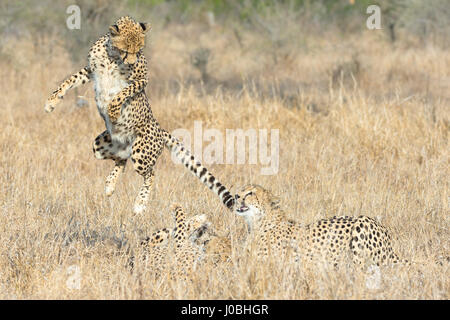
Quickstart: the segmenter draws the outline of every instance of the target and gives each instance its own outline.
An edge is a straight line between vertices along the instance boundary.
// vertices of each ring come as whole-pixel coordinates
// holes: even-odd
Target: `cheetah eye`
[[[202,237],[205,232],[205,228],[200,228],[198,231],[197,237]]]

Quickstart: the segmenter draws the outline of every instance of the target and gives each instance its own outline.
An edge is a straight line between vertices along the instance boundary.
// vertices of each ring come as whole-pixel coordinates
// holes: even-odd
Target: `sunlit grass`
[[[47,39],[43,43],[53,48],[34,48],[27,42],[10,42],[23,66],[17,68],[13,62],[0,62],[0,75],[2,115],[0,119],[0,289],[0,298],[130,299],[448,299],[450,288],[448,263],[450,238],[449,205],[449,83],[450,63],[448,53],[437,48],[392,48],[375,35],[341,44],[330,35],[327,39],[311,39],[314,51],[297,51],[275,64],[270,54],[260,48],[257,35],[245,34],[245,40],[256,45],[243,51],[228,31],[213,29],[201,33],[199,43],[214,49],[209,71],[216,80],[202,91],[197,71],[189,63],[189,54],[194,48],[192,39],[196,25],[156,30],[152,37],[149,94],[154,115],[165,129],[185,128],[192,131],[194,120],[202,120],[204,128],[216,128],[225,135],[225,129],[280,129],[280,168],[277,175],[260,176],[261,165],[209,165],[209,170],[232,190],[246,183],[258,183],[278,194],[289,217],[304,223],[335,215],[365,215],[377,218],[393,231],[395,250],[403,257],[417,262],[414,266],[383,269],[380,288],[367,289],[365,275],[349,267],[337,271],[319,268],[314,271],[302,265],[259,264],[248,254],[245,242],[247,230],[241,218],[226,210],[212,193],[181,166],[174,166],[166,150],[157,163],[155,181],[147,211],[141,216],[133,216],[131,208],[142,179],[128,165],[112,199],[104,196],[104,180],[112,167],[112,162],[96,160],[92,154],[92,141],[105,127],[96,109],[91,84],[79,89],[77,93],[88,99],[89,107],[76,108],[72,92],[50,116],[43,111],[44,101],[62,79],[83,67],[71,63],[67,52]],[[191,213],[207,213],[218,233],[231,235],[233,246],[232,262],[228,265],[208,266],[196,275],[190,286],[165,278],[154,278],[151,270],[138,262],[132,274],[127,267],[128,255],[109,246],[111,238],[122,239],[137,253],[139,239],[160,227],[173,225],[169,207],[176,201]],[[355,42],[358,46],[359,72],[352,68]],[[79,275],[80,289],[70,287],[70,280]],[[333,70],[342,70],[334,78]],[[276,94],[270,95],[271,84]],[[178,83],[174,90],[170,81]]]

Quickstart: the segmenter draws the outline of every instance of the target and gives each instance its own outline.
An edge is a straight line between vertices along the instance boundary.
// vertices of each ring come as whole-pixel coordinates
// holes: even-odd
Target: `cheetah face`
[[[204,214],[200,214],[192,217],[186,220],[186,232],[191,242],[198,242],[198,240],[204,237],[207,233],[208,229],[209,229],[211,224],[208,220],[206,215]]]
[[[272,210],[278,208],[280,200],[277,196],[273,196],[271,192],[258,185],[247,185],[241,189],[235,197],[236,201],[235,210],[236,214],[244,217],[248,225],[251,231],[259,221],[272,212]]]
[[[149,23],[138,23],[130,17],[126,16],[127,17],[122,17],[113,25],[109,28],[112,46],[117,49],[123,62],[126,64],[134,64],[137,60],[137,54],[145,46],[145,34],[150,28]]]
[[[250,228],[264,216],[265,212],[264,208],[267,198],[270,193],[261,187],[256,185],[248,185],[243,188],[236,196],[236,201],[235,212],[236,214],[244,217]]]

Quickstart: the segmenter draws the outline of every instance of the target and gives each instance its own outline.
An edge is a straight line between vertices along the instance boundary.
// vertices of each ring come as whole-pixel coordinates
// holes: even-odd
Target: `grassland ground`
[[[168,153],[164,152],[157,164],[154,184],[147,212],[133,217],[131,207],[142,179],[128,166],[118,183],[116,192],[110,199],[104,195],[104,182],[113,162],[96,160],[92,153],[92,141],[105,127],[95,107],[91,83],[69,94],[51,115],[43,112],[44,101],[62,79],[84,66],[72,61],[68,52],[56,37],[10,39],[4,42],[0,73],[2,115],[0,119],[0,298],[129,299],[450,299],[449,251],[450,239],[449,175],[450,57],[447,50],[434,46],[394,46],[376,32],[367,32],[357,37],[337,38],[332,34],[306,39],[304,49],[293,48],[274,54],[256,34],[243,32],[238,40],[232,30],[192,23],[188,25],[153,26],[146,53],[151,60],[148,91],[154,115],[163,127],[171,131],[178,128],[193,130],[193,121],[202,121],[203,127],[216,129],[225,134],[225,129],[280,129],[279,173],[268,176],[260,175],[261,164],[212,164],[207,167],[231,190],[248,183],[257,183],[278,194],[289,217],[305,223],[336,215],[367,215],[378,219],[393,231],[396,250],[402,257],[419,262],[409,267],[383,268],[379,284],[372,289],[367,286],[367,276],[350,268],[335,270],[320,268],[313,271],[302,266],[256,263],[250,256],[244,243],[247,231],[243,220],[225,209],[217,198],[182,167],[173,164]],[[154,230],[173,224],[169,208],[175,202],[182,204],[188,213],[207,213],[218,232],[231,236],[234,249],[231,264],[208,268],[199,273],[190,285],[163,277],[155,278],[146,266],[138,263],[132,273],[126,266],[128,257],[125,251],[111,249],[110,241],[135,247],[140,238]],[[191,55],[200,46],[212,50],[207,65],[208,78],[204,78],[191,62]],[[77,107],[81,95],[87,106]]]

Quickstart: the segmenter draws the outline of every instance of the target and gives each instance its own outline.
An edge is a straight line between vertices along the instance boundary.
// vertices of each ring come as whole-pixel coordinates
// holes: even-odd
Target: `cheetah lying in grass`
[[[146,258],[147,263],[158,275],[169,271],[171,276],[182,277],[190,275],[207,258],[211,258],[213,262],[227,261],[231,254],[231,244],[228,238],[218,236],[212,231],[211,224],[208,220],[206,214],[200,214],[189,217],[187,217],[181,206],[174,204],[170,210],[173,211],[175,222],[175,228],[165,228],[158,230],[141,242],[147,251]]]
[[[286,218],[284,213],[279,206],[280,200],[262,187],[257,185],[247,185],[236,196],[236,204],[235,213],[245,218],[250,231],[250,240],[257,248],[257,256],[263,258],[279,255],[292,257],[297,261],[304,259],[311,261],[325,261],[336,265],[349,259],[357,265],[362,267],[368,264],[383,265],[407,261],[401,261],[393,251],[391,244],[391,237],[387,229],[371,218],[364,216],[354,217],[344,216],[325,219],[303,226],[296,222]]]
[[[207,220],[206,215],[202,214],[187,218],[183,209],[178,205],[173,205],[171,209],[174,215],[175,227],[170,229],[166,228],[157,231],[140,243],[147,249],[146,259],[147,263],[158,275],[168,271],[174,276],[189,275],[196,269],[198,263],[203,259],[204,253],[202,243],[197,243],[199,239],[210,224]]]

